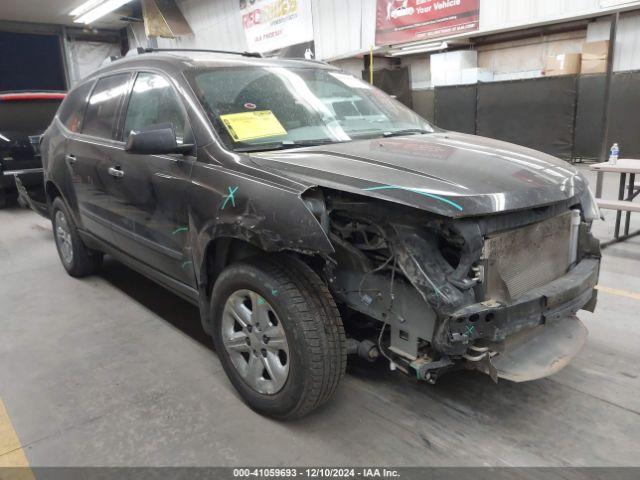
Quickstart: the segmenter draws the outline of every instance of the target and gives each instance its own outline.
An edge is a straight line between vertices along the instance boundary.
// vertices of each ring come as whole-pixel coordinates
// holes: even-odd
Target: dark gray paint
[[[47,190],[51,195],[57,190],[67,202],[83,238],[91,247],[104,250],[200,306],[204,329],[210,330],[209,293],[217,274],[226,265],[229,242],[236,241],[251,253],[283,251],[300,254],[323,265],[323,279],[330,285],[342,267],[333,257],[336,247],[330,239],[322,201],[341,203],[347,214],[364,204],[365,216],[383,227],[388,250],[398,257],[398,267],[423,298],[423,309],[431,305],[438,314],[432,346],[441,354],[463,355],[468,343],[448,335],[450,318],[485,311],[487,305],[477,304],[468,275],[471,264],[479,260],[483,235],[490,224],[509,229],[535,221],[537,207],[554,206],[546,211],[578,205],[587,185],[574,169],[555,157],[500,141],[450,132],[356,141],[302,149],[250,154],[233,153],[223,148],[197,99],[183,76],[185,68],[254,64],[283,67],[332,68],[305,61],[237,58],[197,62],[177,55],[146,54],[116,62],[94,76],[150,71],[165,75],[186,107],[196,143],[194,155],[167,155],[141,156],[126,152],[121,130],[126,109],[122,108],[113,141],[69,133],[57,118],[49,129],[42,144]],[[452,269],[437,251],[442,218],[449,232],[459,232],[465,244],[459,270]],[[499,322],[526,317],[528,324],[540,324],[548,310],[539,294],[524,312],[507,305],[492,308]],[[569,280],[552,294],[562,296],[562,312],[582,307],[591,295],[591,283],[583,299],[583,284]],[[412,328],[410,335],[414,342],[433,329]],[[431,276],[438,283],[437,294],[444,293],[443,299],[433,297]],[[312,196],[320,200],[319,212],[306,199]],[[116,177],[107,173],[114,168],[122,174]]]

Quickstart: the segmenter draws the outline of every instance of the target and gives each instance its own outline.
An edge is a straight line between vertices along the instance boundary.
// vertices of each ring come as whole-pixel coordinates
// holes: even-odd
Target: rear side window
[[[58,117],[63,124],[72,132],[79,132],[81,129],[87,99],[92,87],[93,83],[91,82],[79,86],[69,93],[62,104],[58,113]]]
[[[130,74],[123,74],[115,75],[103,78],[98,81],[90,97],[86,111],[81,133],[107,139],[112,139],[118,117],[120,106],[125,95],[129,84]]]

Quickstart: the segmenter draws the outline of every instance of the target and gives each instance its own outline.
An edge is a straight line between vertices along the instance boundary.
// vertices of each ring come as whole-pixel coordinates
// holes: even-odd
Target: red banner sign
[[[469,31],[479,30],[479,6],[480,0],[377,0],[376,45],[388,45],[455,35]]]

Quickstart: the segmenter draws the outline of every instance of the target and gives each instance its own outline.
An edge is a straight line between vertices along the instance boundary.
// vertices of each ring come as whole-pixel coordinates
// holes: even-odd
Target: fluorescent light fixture
[[[69,15],[75,17],[82,15],[90,10],[94,8],[105,0],[88,0],[70,12]]]
[[[124,5],[128,3],[133,0],[108,0],[84,14],[74,20],[75,23],[80,23],[89,24],[110,13]]]
[[[422,53],[444,50],[448,48],[448,42],[437,42],[435,43],[431,43],[419,45],[414,45],[407,47],[403,47],[398,50],[391,51],[389,55],[393,57]]]
[[[10,142],[10,139],[0,133],[0,139],[6,141],[6,142]]]

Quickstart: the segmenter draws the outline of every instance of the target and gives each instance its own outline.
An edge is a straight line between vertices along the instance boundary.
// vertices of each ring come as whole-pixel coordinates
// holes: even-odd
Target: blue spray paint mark
[[[175,235],[182,232],[188,232],[188,228],[186,227],[181,227],[179,228],[178,228],[172,232],[172,235]]]
[[[466,327],[466,331],[465,333],[469,335],[472,335],[474,330],[475,330],[475,326],[472,325],[472,326],[467,325]]]
[[[271,293],[273,296],[277,296],[278,294],[278,290],[274,289],[273,290],[272,288]]]
[[[445,203],[455,208],[460,211],[463,211],[463,207],[453,201],[435,194],[427,193],[415,188],[406,187],[391,185],[381,186],[363,189],[365,191],[394,190],[392,189],[409,191],[413,193],[434,199]]]
[[[259,305],[263,305],[265,302],[264,298],[260,297],[259,296],[257,303]]]
[[[186,261],[182,263],[182,268],[184,269],[189,266],[194,264],[193,263],[192,261]]]
[[[240,187],[228,187],[228,192],[230,193],[224,197],[225,199],[222,205],[221,204],[221,208],[223,211],[229,202],[231,202],[233,207],[236,207],[234,194],[238,189]]]

